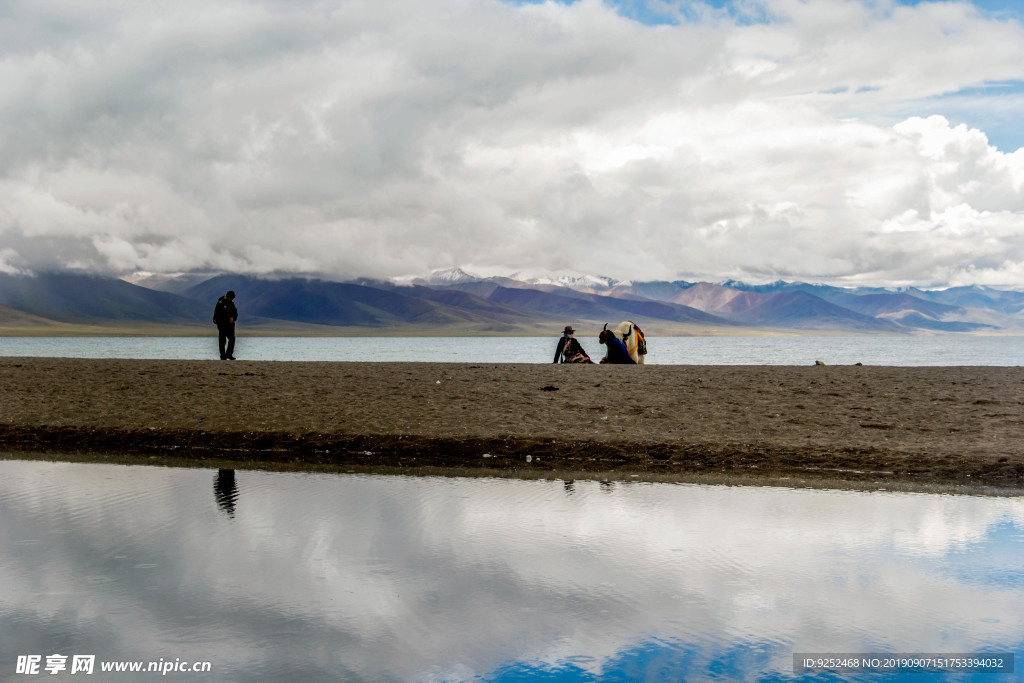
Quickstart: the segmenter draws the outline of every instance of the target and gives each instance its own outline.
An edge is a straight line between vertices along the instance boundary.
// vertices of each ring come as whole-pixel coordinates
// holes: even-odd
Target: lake
[[[934,336],[708,337],[667,337],[650,339],[647,363],[681,365],[808,365],[820,360],[830,365],[853,364],[904,366],[943,366],[966,365],[1017,366],[1024,363],[1024,337],[1008,336],[938,335]],[[234,354],[245,360],[346,361],[403,361],[501,363],[544,363],[552,361],[557,339],[532,337],[496,337],[434,338],[416,337],[248,338],[240,336]],[[0,356],[38,356],[96,358],[214,359],[218,357],[216,336],[176,338],[146,337],[62,337],[56,338],[0,337]],[[596,362],[603,354],[603,347],[595,339],[579,338]]]
[[[811,676],[794,673],[794,653],[987,653],[1001,657],[1024,652],[1024,500],[1009,498],[628,482],[421,477],[162,468],[5,459],[0,468],[0,679],[13,680],[18,660],[51,657],[94,656],[95,680],[252,681],[351,681],[924,680],[908,671]],[[205,673],[101,674],[100,666],[148,661],[175,667],[209,662]],[[1010,675],[933,673],[926,680],[1006,680]],[[66,670],[52,676],[40,668],[44,680],[78,680]]]

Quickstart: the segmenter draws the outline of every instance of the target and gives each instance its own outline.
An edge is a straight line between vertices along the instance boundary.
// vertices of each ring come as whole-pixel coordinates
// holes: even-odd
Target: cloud
[[[485,270],[574,270],[634,279],[742,277],[923,284],[982,277],[1010,282],[1024,258],[1024,151],[1007,154],[990,145],[984,131],[932,115],[935,98],[991,83],[1024,81],[1024,29],[1017,21],[983,13],[967,3],[921,3],[908,7],[884,0],[774,0],[730,5],[729,11],[691,4],[651,6],[664,17],[677,7],[677,24],[646,26],[598,0],[520,5],[489,1],[302,2],[248,1],[161,4],[109,3],[84,13],[73,1],[8,2],[0,46],[0,236],[6,262],[39,269],[72,266],[107,272],[213,270],[306,272],[338,277],[404,275],[470,262]]]
[[[333,671],[345,661],[351,679],[472,680],[513,660],[548,665],[575,659],[597,669],[646,638],[697,645],[695,670],[705,674],[718,653],[750,644],[750,633],[782,645],[770,664],[780,672],[791,668],[793,643],[812,651],[964,651],[979,643],[1013,652],[1020,640],[1022,613],[1018,539],[1024,516],[1018,502],[1010,498],[623,483],[536,481],[478,478],[428,478],[238,471],[235,515],[229,520],[216,505],[213,470],[5,461],[0,498],[4,536],[25,544],[0,566],[0,600],[28,617],[6,628],[30,646],[46,643],[57,629],[113,659],[164,651],[168,635],[187,628],[194,658],[261,672],[236,678],[265,680],[276,671]],[[53,487],[53,481],[80,481],[77,487]],[[457,661],[459,674],[442,675]]]

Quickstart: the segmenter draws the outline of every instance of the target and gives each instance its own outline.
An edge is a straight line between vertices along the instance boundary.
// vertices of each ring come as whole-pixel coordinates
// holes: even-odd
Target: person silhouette
[[[220,360],[235,360],[233,353],[235,342],[235,324],[238,314],[237,309],[234,303],[235,295],[234,291],[229,291],[218,299],[213,316],[213,322],[217,325],[220,356]]]
[[[238,498],[238,491],[235,479],[235,471],[232,469],[218,469],[214,482],[214,495],[218,506],[231,518],[235,518],[235,505]]]

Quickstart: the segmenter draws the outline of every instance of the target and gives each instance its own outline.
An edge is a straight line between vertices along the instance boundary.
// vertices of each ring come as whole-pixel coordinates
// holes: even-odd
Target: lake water
[[[0,680],[79,680],[68,672],[15,677],[18,657],[76,656],[95,656],[93,680],[234,681],[416,681],[985,680],[1019,680],[1019,674],[911,674],[904,672],[809,676],[794,674],[794,653],[1023,653],[1024,649],[1024,500],[1003,498],[625,482],[557,481],[260,472],[0,460]],[[211,663],[209,673],[101,674],[102,663],[120,662]]]
[[[904,366],[942,366],[967,365],[1014,366],[1024,364],[1024,337],[941,335],[937,336],[709,337],[670,337],[649,339],[648,364],[738,365],[809,365],[819,360],[831,365],[854,364]],[[482,363],[551,363],[557,339],[531,337],[405,338],[393,337],[371,338],[238,338],[235,355],[246,360],[467,362]],[[0,337],[0,356],[36,356],[98,358],[214,359],[218,357],[216,337],[166,338],[157,337],[69,338]],[[594,339],[580,338],[585,348],[596,361],[603,355],[603,347]]]

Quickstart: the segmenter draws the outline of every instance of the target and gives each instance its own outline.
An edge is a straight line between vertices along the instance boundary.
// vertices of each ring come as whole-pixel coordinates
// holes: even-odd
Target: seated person
[[[565,326],[563,335],[559,340],[557,345],[553,362],[556,363],[592,363],[579,342],[573,337],[574,329],[570,326]]]
[[[635,362],[631,357],[623,341],[618,338],[612,331],[605,329],[599,334],[599,342],[607,346],[607,355],[601,361],[602,364],[635,364]]]

